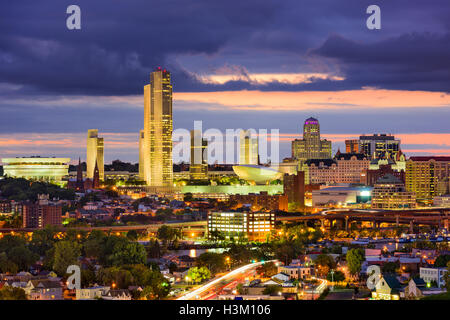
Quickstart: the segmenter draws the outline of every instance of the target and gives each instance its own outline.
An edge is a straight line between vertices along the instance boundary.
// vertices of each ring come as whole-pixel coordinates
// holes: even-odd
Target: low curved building
[[[258,165],[237,165],[232,167],[234,171],[239,177],[239,178],[255,184],[267,184],[275,180],[283,178],[283,173],[276,170],[272,168]]]

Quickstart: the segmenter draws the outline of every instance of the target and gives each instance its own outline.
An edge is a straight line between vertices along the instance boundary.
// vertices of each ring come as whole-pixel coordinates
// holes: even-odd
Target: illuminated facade
[[[190,179],[195,180],[204,180],[208,179],[208,173],[207,150],[207,144],[208,144],[207,140],[202,138],[202,133],[198,130],[191,130],[191,147],[190,170]]]
[[[144,86],[144,134],[143,177],[148,186],[173,186],[172,136],[173,127],[172,118],[172,88],[170,72],[164,69],[159,68],[150,74],[150,84]]]
[[[279,210],[284,211],[288,211],[288,196],[279,194],[275,195],[270,195],[266,192],[262,192],[258,194],[250,194],[244,195],[238,194],[234,195],[230,195],[229,200],[236,203],[237,207],[240,207],[247,204],[252,206],[252,210],[255,211],[265,210],[274,211]]]
[[[215,230],[221,232],[228,240],[232,237],[238,238],[242,237],[246,238],[250,241],[265,241],[268,234],[274,229],[275,221],[275,213],[249,212],[210,212],[208,215],[208,235],[211,235],[211,232]]]
[[[258,140],[256,134],[253,130],[240,130],[240,142],[239,165],[259,165]]]
[[[372,208],[377,209],[385,209],[390,210],[410,208],[416,208],[416,195],[414,192],[410,192],[406,190],[405,185],[401,180],[394,176],[390,174],[386,174],[377,181],[372,191]]]
[[[310,159],[330,159],[332,154],[331,145],[331,141],[325,140],[327,139],[321,140],[320,137],[320,127],[319,123],[317,119],[311,117],[307,119],[304,123],[303,130],[303,139],[295,139],[292,143],[292,157],[299,161],[303,162]]]
[[[87,139],[87,150],[86,165],[87,171],[86,169],[87,178],[92,179],[94,178],[94,174],[96,163],[99,171],[99,178],[104,181],[104,139],[99,137],[98,136],[98,129],[89,129]]]
[[[359,153],[359,140],[354,139],[356,140],[345,140],[346,152],[347,153]]]
[[[417,200],[422,202],[431,203],[434,197],[448,193],[448,179],[450,176],[450,157],[446,156],[418,156],[412,157],[406,161],[406,166],[405,181],[407,190],[416,193]]]
[[[359,143],[359,151],[372,159],[381,159],[388,158],[395,159],[400,150],[400,140],[396,140],[394,136],[385,134],[376,134],[368,136],[360,136]]]
[[[338,152],[334,159],[312,159],[308,160],[303,164],[302,169],[305,172],[307,184],[330,184],[343,183],[347,184],[354,183],[360,183],[362,174],[369,168],[370,160],[362,154],[342,153]]]
[[[70,158],[52,158],[30,157],[25,157],[21,158],[2,158],[4,175],[10,177],[49,182],[57,184],[63,184],[62,178],[68,175],[68,171]]]
[[[139,135],[139,179],[141,180],[145,180],[144,171],[144,158],[145,150],[144,145],[145,147],[144,138],[144,130],[140,130]]]

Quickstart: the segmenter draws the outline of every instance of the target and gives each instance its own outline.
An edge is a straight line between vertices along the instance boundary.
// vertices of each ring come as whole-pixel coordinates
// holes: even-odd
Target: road
[[[198,288],[197,288],[178,298],[175,300],[209,300],[215,298],[219,292],[226,288],[232,289],[237,286],[237,283],[244,282],[246,277],[249,277],[253,275],[257,267],[263,263],[261,262],[255,262],[236,269],[216,279],[212,280]]]

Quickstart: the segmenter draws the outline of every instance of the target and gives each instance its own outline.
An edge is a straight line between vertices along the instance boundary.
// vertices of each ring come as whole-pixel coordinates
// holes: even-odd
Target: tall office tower
[[[327,139],[321,140],[320,137],[320,127],[319,123],[317,119],[311,117],[305,120],[303,128],[303,139],[295,139],[292,143],[292,157],[302,162],[311,159],[331,159],[331,141],[325,140]]]
[[[400,149],[400,140],[396,140],[393,135],[381,134],[375,134],[368,136],[360,136],[359,143],[360,152],[364,154],[372,159],[396,159],[398,153]]]
[[[346,149],[346,153],[359,153],[359,140],[355,139],[356,140],[345,140]]]
[[[87,146],[87,159],[86,163],[87,169],[87,178],[93,180],[94,174],[95,164],[97,163],[98,168],[99,172],[99,178],[104,181],[104,139],[99,137],[98,136],[98,129],[88,129]]]
[[[409,158],[406,162],[405,184],[408,191],[415,192],[418,201],[428,204],[432,203],[433,198],[447,193],[449,192],[448,187],[448,180],[450,176],[450,157],[446,156],[415,156]]]
[[[150,84],[144,86],[144,154],[143,158],[144,168],[144,179],[149,186],[173,186],[172,135],[173,128],[172,117],[172,87],[170,73],[164,69],[159,68],[150,74]]]
[[[250,130],[240,130],[240,142],[239,165],[259,165],[258,139],[255,133]]]
[[[144,157],[145,149],[144,134],[144,130],[140,130],[139,135],[139,179],[141,180],[145,180],[144,171]]]
[[[202,138],[202,132],[199,130],[191,130],[191,147],[190,170],[190,179],[195,180],[206,180],[208,177],[207,146],[207,139]]]

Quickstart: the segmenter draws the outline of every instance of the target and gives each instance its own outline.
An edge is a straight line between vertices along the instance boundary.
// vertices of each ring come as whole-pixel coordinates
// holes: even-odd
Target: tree
[[[64,241],[57,242],[54,246],[53,269],[58,275],[63,276],[66,274],[67,266],[77,264],[78,258],[81,254],[81,245],[75,242],[68,241],[64,240]]]
[[[108,259],[110,265],[116,266],[120,266],[128,264],[146,264],[147,253],[144,246],[141,244],[136,242],[132,242],[126,241],[128,242],[119,242],[115,245],[111,254]]]
[[[444,274],[445,286],[448,294],[450,291],[450,262],[448,262],[447,265],[447,272]]]
[[[398,269],[400,268],[400,264],[399,261],[395,261],[397,262],[387,262],[383,264],[382,269],[382,273],[391,274],[395,274]]]
[[[166,225],[164,225],[157,229],[157,238],[163,241],[163,244],[166,245],[173,246],[175,241],[181,238],[181,234],[180,230],[171,227]]]
[[[326,280],[327,279],[329,281],[340,282],[345,280],[345,274],[342,272],[338,270],[336,270],[333,275],[331,271],[327,274]]]
[[[132,241],[136,241],[138,238],[138,234],[136,230],[131,230],[127,232],[127,238]]]
[[[336,267],[336,263],[333,257],[327,254],[320,254],[314,261],[314,263],[317,267],[318,274],[322,276],[326,276],[328,274],[330,270],[335,268]]]
[[[225,237],[222,232],[216,229],[212,230],[209,235],[211,236],[210,237],[214,242],[221,241],[225,240]]]
[[[348,251],[346,255],[346,259],[350,274],[358,276],[361,271],[361,267],[363,262],[365,259],[365,253],[363,249],[361,248],[355,248],[348,250]]]
[[[280,285],[269,285],[264,288],[263,293],[265,295],[272,295],[280,293],[282,289]]]
[[[276,274],[277,274],[278,270],[278,269],[274,262],[268,262],[261,265],[257,268],[257,272],[261,274],[263,274],[264,277],[271,277]]]
[[[39,255],[36,254],[31,251],[26,247],[22,245],[21,246],[17,246],[11,249],[8,255],[9,258],[11,262],[15,263],[18,267],[19,270],[28,270],[32,264],[33,264],[39,259]]]
[[[13,262],[9,260],[5,252],[1,252],[3,253],[0,253],[0,273],[7,273],[16,274],[18,271],[19,267]]]
[[[56,227],[49,225],[42,229],[34,231],[30,245],[30,249],[41,256],[45,254],[55,243]]]
[[[188,270],[188,272],[187,277],[192,281],[195,283],[198,283],[203,281],[204,280],[209,279],[211,275],[209,270],[205,267],[193,267]]]
[[[202,267],[200,266],[204,266],[206,267],[214,274],[218,272],[222,271],[226,269],[225,258],[223,254],[216,253],[210,252],[205,252],[200,255],[196,260],[197,266]]]
[[[0,291],[0,300],[27,300],[27,296],[24,290],[21,288],[6,286],[4,286]]]
[[[444,254],[437,257],[434,263],[434,267],[440,268],[444,267],[448,266],[447,265],[450,260],[450,255],[448,255]]]
[[[162,254],[160,245],[158,240],[154,239],[155,240],[150,240],[147,246],[146,247],[149,258],[160,258]]]
[[[116,288],[121,289],[126,289],[135,282],[132,273],[128,270],[118,267],[110,267],[108,268],[101,268],[98,272],[97,279],[100,283],[104,285],[111,286],[115,285]]]

